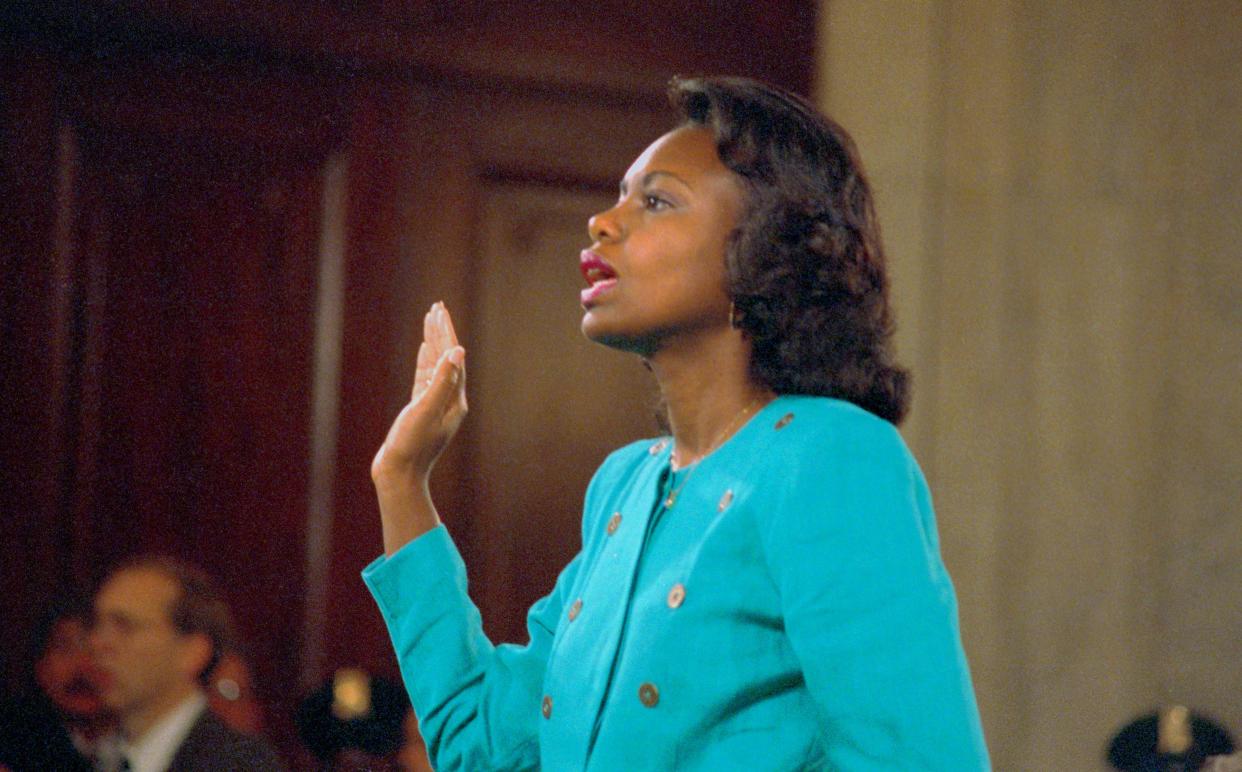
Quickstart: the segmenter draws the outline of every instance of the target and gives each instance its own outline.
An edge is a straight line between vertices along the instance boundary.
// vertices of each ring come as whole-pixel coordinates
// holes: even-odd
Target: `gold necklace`
[[[697,469],[701,461],[717,449],[735,432],[739,429],[746,414],[764,398],[765,394],[760,394],[737,413],[718,437],[698,458],[680,469],[690,469],[680,483],[668,493],[663,503],[665,509],[671,509],[676,502],[677,498]],[[670,454],[670,470],[676,472],[674,459],[676,448],[676,444]]]

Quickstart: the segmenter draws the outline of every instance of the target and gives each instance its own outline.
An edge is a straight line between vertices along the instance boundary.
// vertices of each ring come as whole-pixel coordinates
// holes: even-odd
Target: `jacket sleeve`
[[[467,595],[465,565],[443,525],[410,542],[389,558],[379,558],[363,571],[363,578],[378,604],[397,653],[400,668],[433,762],[437,770],[513,770],[539,767],[538,726],[540,691],[549,651],[563,604],[562,596],[577,574],[578,557],[563,571],[553,592],[531,607],[527,620],[530,639],[528,645],[493,645],[483,632],[480,614]]]
[[[796,419],[787,429],[796,440],[779,460],[782,468],[769,517],[759,526],[762,546],[779,594],[787,633],[821,715],[829,766],[841,770],[980,770],[990,768],[970,677],[960,640],[954,591],[940,556],[930,498],[919,469],[893,426],[873,416],[856,411],[835,418],[826,428]]]

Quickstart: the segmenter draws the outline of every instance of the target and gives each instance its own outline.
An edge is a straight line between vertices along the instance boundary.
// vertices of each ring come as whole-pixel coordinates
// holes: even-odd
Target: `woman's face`
[[[681,127],[659,138],[634,161],[622,181],[619,200],[613,207],[590,218],[588,228],[593,245],[582,253],[581,268],[589,286],[581,295],[584,334],[593,341],[649,357],[673,342],[692,342],[696,336],[729,328],[724,255],[726,243],[741,214],[744,199],[741,181],[719,159],[711,131],[700,127]]]

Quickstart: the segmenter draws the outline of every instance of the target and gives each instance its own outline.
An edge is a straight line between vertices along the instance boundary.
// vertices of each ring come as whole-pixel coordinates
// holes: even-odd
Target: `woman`
[[[886,279],[869,191],[848,136],[794,95],[743,79],[675,80],[670,91],[686,122],[648,146],[625,174],[617,204],[589,219],[590,249],[583,252],[582,330],[591,340],[644,357],[660,386],[671,437],[634,443],[611,454],[586,491],[582,550],[528,615],[529,645],[491,645],[466,594],[464,567],[434,511],[427,474],[466,413],[464,355],[443,305],[433,306],[426,319],[411,403],[397,417],[372,466],[384,529],[385,555],[363,572],[388,624],[434,762],[439,769],[904,769],[986,769],[987,758],[957,626],[955,596],[939,555],[931,501],[921,474],[894,427],[907,408],[906,375],[890,362]]]

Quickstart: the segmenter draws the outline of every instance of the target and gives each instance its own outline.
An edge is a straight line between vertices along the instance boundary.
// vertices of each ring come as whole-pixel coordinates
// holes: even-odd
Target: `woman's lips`
[[[600,279],[587,288],[581,291],[580,296],[581,303],[584,307],[588,307],[593,304],[598,298],[601,295],[612,289],[618,283],[614,277],[607,279]]]
[[[582,291],[580,295],[581,303],[585,307],[595,302],[600,296],[614,287],[617,282],[616,273],[608,263],[598,254],[590,250],[584,250],[580,256],[580,270],[584,278],[590,286]]]

